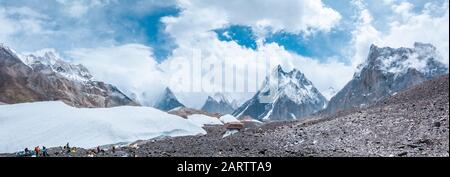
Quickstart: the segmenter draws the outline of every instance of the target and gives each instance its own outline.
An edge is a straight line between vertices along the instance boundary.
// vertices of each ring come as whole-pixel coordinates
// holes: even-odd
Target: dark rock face
[[[234,109],[232,105],[222,94],[218,93],[214,95],[214,98],[210,96],[209,95],[205,103],[202,107],[201,110],[211,113],[218,113],[223,115],[228,114],[232,114],[234,110]]]
[[[163,93],[160,97],[156,103],[153,107],[164,111],[168,111],[174,109],[174,108],[185,107],[182,103],[179,102],[173,93],[169,88],[166,88]]]
[[[138,105],[126,96],[115,87],[105,83],[96,81],[92,81],[89,72],[82,65],[72,65],[66,62],[59,60],[55,60],[56,64],[50,66],[35,60],[33,64],[28,65],[23,62],[13,51],[6,47],[0,45],[0,101],[6,103],[11,104],[25,102],[61,100],[67,104],[78,107],[110,107],[126,105]],[[79,77],[84,79],[77,79],[69,76]],[[75,71],[75,74],[70,72]]]
[[[353,79],[340,91],[331,99],[325,112],[329,113],[352,108],[364,107],[395,94],[399,91],[401,91],[430,79],[434,77],[448,73],[448,68],[437,60],[438,56],[435,48],[429,44],[416,43],[414,48],[401,48],[395,49],[387,47],[383,48],[379,48],[374,45],[371,46],[369,55],[367,61],[361,65],[362,69],[354,75]]]
[[[305,117],[323,109],[327,103],[326,99],[301,72],[295,69],[290,72],[286,72],[278,65],[266,79],[261,90],[257,92],[253,98],[249,100],[236,110],[233,115],[239,118],[249,116],[260,121],[272,121],[295,120],[299,118]]]

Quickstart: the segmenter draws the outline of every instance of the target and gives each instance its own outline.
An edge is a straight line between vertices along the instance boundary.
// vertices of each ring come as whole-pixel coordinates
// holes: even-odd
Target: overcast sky
[[[175,0],[171,1],[149,0],[0,0],[0,43],[4,43],[19,52],[31,52],[54,49],[67,59],[87,66],[97,79],[114,84],[129,94],[134,93],[140,99],[151,104],[153,99],[166,85],[177,91],[178,84],[168,77],[184,73],[173,67],[173,63],[181,63],[188,58],[192,58],[196,51],[201,51],[202,57],[207,58],[209,63],[231,62],[240,65],[263,66],[261,58],[269,58],[271,63],[281,64],[286,70],[296,68],[303,72],[319,90],[329,97],[328,88],[332,87],[339,90],[351,79],[357,65],[364,61],[370,45],[398,47],[411,47],[415,41],[430,43],[436,46],[443,57],[442,61],[448,65],[449,23],[449,0],[350,0],[346,1],[324,0],[219,0]],[[199,107],[209,93],[177,93],[183,103],[193,107]],[[248,98],[251,94],[243,96],[234,96],[238,99]],[[256,70],[265,70],[262,66]]]

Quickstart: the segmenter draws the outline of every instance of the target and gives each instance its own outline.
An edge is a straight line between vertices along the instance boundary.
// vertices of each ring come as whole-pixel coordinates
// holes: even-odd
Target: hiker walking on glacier
[[[44,157],[48,157],[48,155],[47,148],[44,146],[43,145],[42,152],[42,156]]]
[[[37,145],[34,150],[35,152],[35,156],[38,157],[39,157],[40,149],[39,145],[38,147]]]

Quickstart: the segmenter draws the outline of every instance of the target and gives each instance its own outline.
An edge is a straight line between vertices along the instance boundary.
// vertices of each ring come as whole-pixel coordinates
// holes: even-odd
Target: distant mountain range
[[[223,94],[221,93],[215,93],[213,97],[209,96],[208,97],[205,103],[201,109],[202,110],[211,113],[218,113],[223,115],[228,114],[232,114],[233,112],[236,108],[236,104],[235,104],[228,98]]]
[[[279,121],[299,119],[320,112],[329,114],[340,110],[360,108],[368,106],[408,88],[441,75],[448,74],[448,66],[440,62],[440,56],[433,45],[421,43],[415,43],[413,48],[401,48],[379,47],[372,45],[366,61],[358,67],[358,70],[344,88],[338,91],[331,87],[327,90],[329,101],[324,96],[302,72],[296,69],[286,72],[281,66],[277,66],[265,79],[259,91],[250,99],[238,107],[235,100],[229,98],[221,92],[207,98],[201,110],[210,114],[224,115],[229,114],[242,119],[248,117],[261,121]],[[10,104],[27,102],[60,100],[72,106],[79,107],[111,107],[127,105],[140,105],[114,86],[100,81],[96,81],[87,69],[82,65],[75,65],[64,60],[55,51],[47,51],[40,54],[20,55],[4,45],[0,45],[0,104]],[[159,98],[155,100],[153,107],[165,111],[169,111],[178,108],[187,108],[176,97],[170,88],[166,88]]]
[[[51,101],[60,100],[70,105],[77,107],[110,107],[126,105],[139,105],[115,87],[109,84],[102,82],[93,80],[92,76],[84,66],[71,64],[61,59],[56,53],[49,51],[45,52],[42,56],[32,55],[22,56],[4,45],[0,45],[0,102],[11,104],[16,103],[42,101]]]

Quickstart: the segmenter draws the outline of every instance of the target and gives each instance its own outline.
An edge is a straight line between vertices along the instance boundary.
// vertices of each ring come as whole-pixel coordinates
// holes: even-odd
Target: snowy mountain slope
[[[88,81],[93,79],[93,77],[85,67],[81,64],[75,65],[65,61],[60,56],[55,50],[51,49],[45,49],[38,52],[32,54],[24,55],[20,55],[20,59],[27,65],[35,70],[48,70],[53,72],[58,73],[67,78],[78,81]]]
[[[206,101],[202,107],[201,110],[211,113],[218,113],[223,115],[225,114],[229,114],[233,113],[234,110],[233,103],[228,100],[231,100],[221,93],[215,93],[213,97],[209,96],[208,97]]]
[[[102,145],[120,143],[129,143],[138,140],[143,140],[163,136],[180,136],[202,134],[206,133],[199,125],[178,116],[172,115],[150,107],[138,107],[128,106],[109,108],[77,108],[71,107],[61,102],[37,102],[30,103],[7,105],[0,105],[0,152],[13,152],[37,146],[55,147],[64,145],[68,142],[73,146],[86,148],[90,148]]]
[[[138,105],[115,87],[109,84],[102,82],[90,80],[92,77],[84,67],[80,65],[74,65],[64,61],[56,54],[52,52],[46,52],[41,56],[30,55],[26,56],[22,56],[18,54],[13,50],[3,45],[0,45],[0,101],[11,104],[16,103],[39,101],[50,101],[61,100],[68,104],[78,107],[109,107],[125,105]]]
[[[439,61],[440,56],[435,47],[430,44],[415,43],[413,48],[395,48],[386,47],[380,48],[374,45],[371,46],[367,60],[360,66],[360,70],[355,73],[352,80],[330,100],[325,112],[331,113],[340,110],[358,107],[364,107],[390,96],[398,92],[406,89],[410,87],[421,83],[434,77],[448,73],[448,67]]]
[[[233,113],[233,115],[239,118],[249,116],[255,119],[262,121],[287,120],[292,120],[310,115],[324,108],[327,104],[327,100],[301,72],[295,69],[289,72],[284,71],[281,66],[277,66],[265,80],[261,89],[256,94]]]
[[[153,107],[165,111],[169,111],[173,109],[181,107],[186,107],[181,103],[180,103],[176,97],[170,89],[168,86],[157,100]]]

